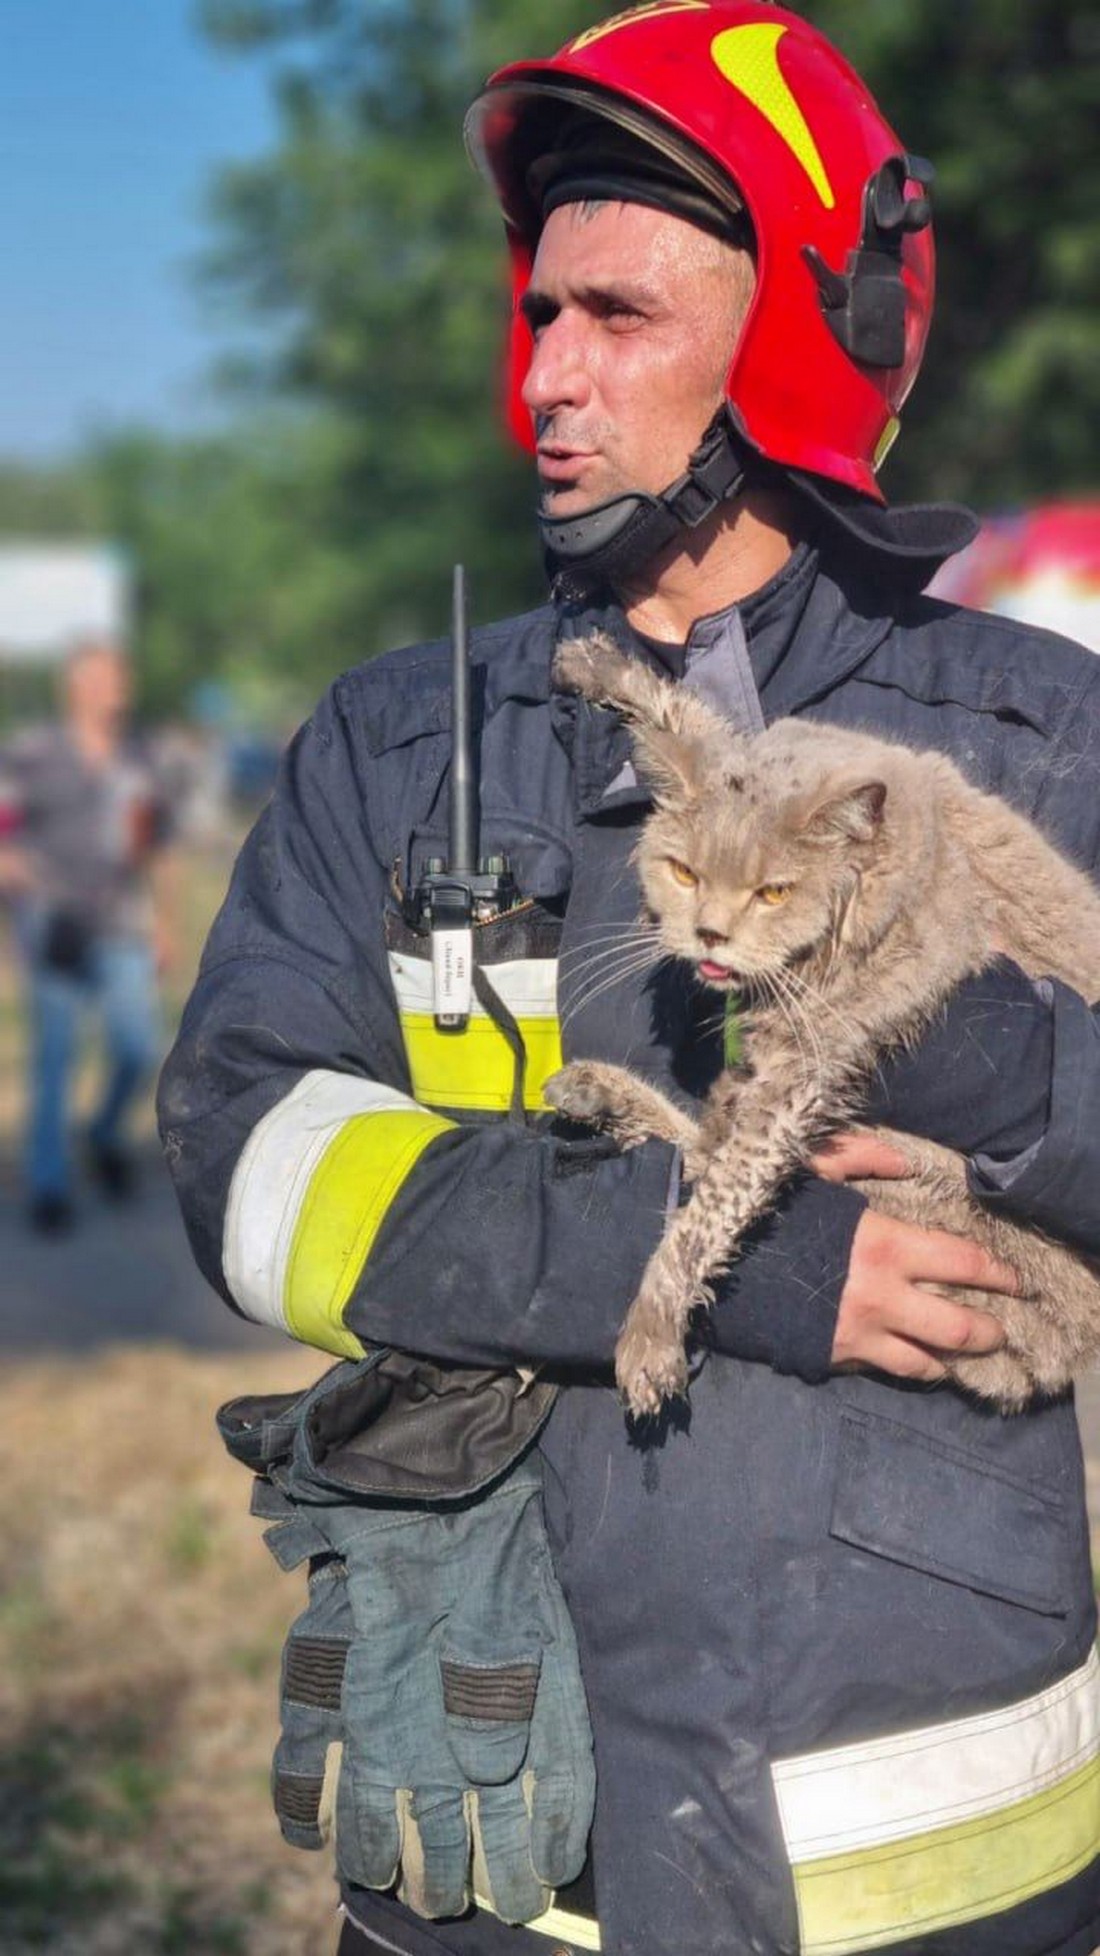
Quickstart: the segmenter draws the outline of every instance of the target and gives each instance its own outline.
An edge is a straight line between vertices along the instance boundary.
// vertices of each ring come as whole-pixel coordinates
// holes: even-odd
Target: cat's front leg
[[[817,1086],[800,1081],[779,1098],[759,1077],[748,1082],[738,1097],[738,1125],[714,1149],[686,1205],[675,1215],[650,1259],[616,1347],[616,1380],[633,1415],[657,1413],[664,1399],[683,1392],[687,1382],[686,1341],[694,1309],[712,1302],[711,1280],[728,1267],[746,1230],[768,1210],[784,1180],[802,1161],[822,1116],[822,1098]]]
[[[545,1100],[572,1120],[596,1126],[612,1134],[622,1148],[634,1147],[651,1138],[663,1139],[681,1147],[690,1147],[696,1139],[696,1122],[655,1087],[623,1068],[601,1061],[573,1061],[550,1077],[543,1089]]]

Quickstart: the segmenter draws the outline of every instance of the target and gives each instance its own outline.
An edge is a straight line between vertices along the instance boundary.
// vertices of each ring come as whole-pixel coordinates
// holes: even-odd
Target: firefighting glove
[[[577,1877],[583,1866],[594,1798],[591,1740],[572,1626],[550,1562],[543,1532],[539,1465],[528,1456],[491,1490],[466,1507],[438,1511],[378,1510],[351,1503],[312,1512],[312,1518],[342,1559],[352,1628],[343,1681],[344,1750],[336,1804],[336,1856],[342,1874],[367,1887],[390,1888],[417,1913],[433,1918],[460,1914],[474,1895],[508,1922],[530,1921],[548,1905],[551,1890]]]

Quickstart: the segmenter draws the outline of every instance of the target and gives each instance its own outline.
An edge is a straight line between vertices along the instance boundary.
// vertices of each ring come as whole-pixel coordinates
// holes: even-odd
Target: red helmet
[[[854,71],[808,22],[764,0],[653,0],[587,29],[547,61],[510,64],[493,75],[466,120],[472,158],[493,183],[507,220],[516,302],[529,282],[542,217],[527,174],[568,112],[587,109],[650,143],[714,198],[745,208],[755,237],[756,293],[730,361],[725,392],[741,431],[762,456],[884,501],[874,475],[897,430],[897,416],[919,368],[933,304],[934,263],[929,206],[920,189],[932,172],[904,150]],[[520,395],[530,358],[530,339],[517,303],[510,350],[509,413],[517,438],[532,447],[531,425]]]

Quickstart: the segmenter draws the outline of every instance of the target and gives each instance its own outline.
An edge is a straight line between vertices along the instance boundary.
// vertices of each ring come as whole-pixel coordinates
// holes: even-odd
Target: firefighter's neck
[[[785,565],[797,541],[794,513],[788,499],[772,490],[749,489],[732,504],[724,506],[696,529],[667,547],[639,576],[621,582],[618,593],[630,624],[649,637],[669,643],[685,643],[696,620],[722,610],[757,591]]]

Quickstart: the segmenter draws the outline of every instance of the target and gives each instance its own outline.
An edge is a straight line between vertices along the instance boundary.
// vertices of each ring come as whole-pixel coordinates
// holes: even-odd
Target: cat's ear
[[[656,801],[667,808],[681,809],[700,798],[708,778],[708,767],[713,770],[713,757],[705,743],[686,738],[681,733],[636,721],[632,728],[634,761],[639,778],[652,792]]]
[[[887,794],[886,783],[874,778],[840,788],[832,787],[810,808],[802,824],[801,833],[810,842],[828,843],[843,840],[866,843],[873,839],[881,825]]]

